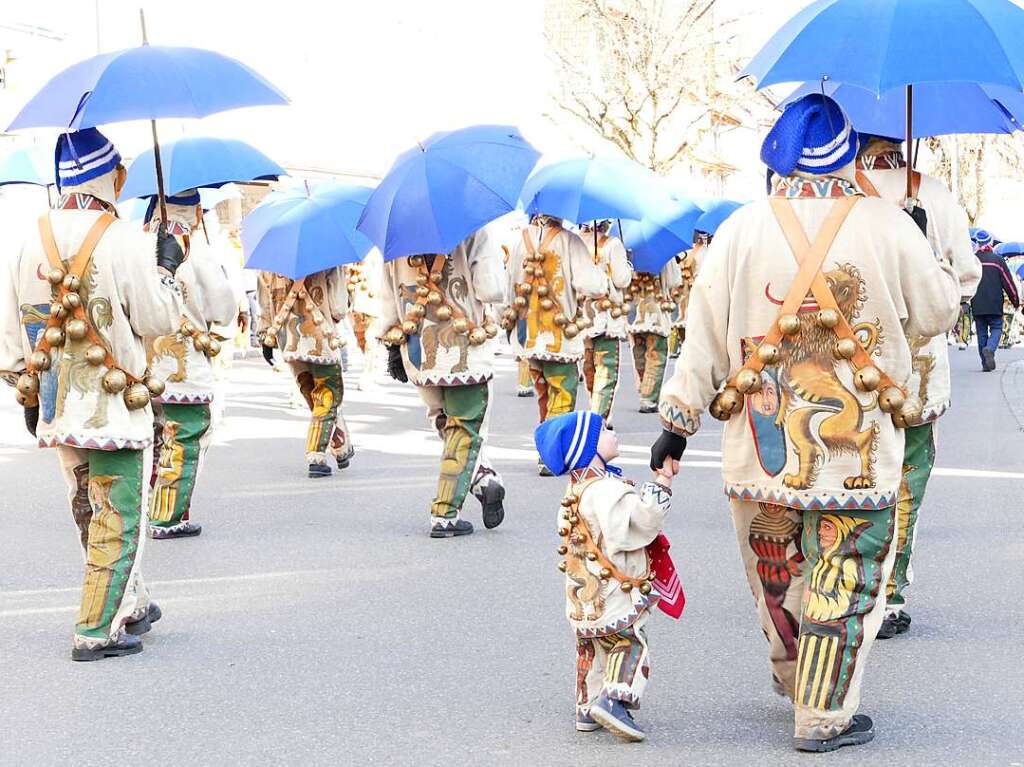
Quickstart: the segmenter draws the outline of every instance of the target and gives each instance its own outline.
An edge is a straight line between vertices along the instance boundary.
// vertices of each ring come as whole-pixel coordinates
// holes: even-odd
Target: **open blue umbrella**
[[[296,279],[333,267],[362,260],[372,247],[372,243],[355,228],[373,191],[369,186],[332,184],[319,188],[311,194],[298,191],[277,195],[254,209],[242,222],[241,237],[247,268],[265,270]]]
[[[1005,257],[1024,255],[1024,242],[1013,241],[1000,243],[995,249],[996,252]]]
[[[187,137],[161,146],[165,195],[172,195],[187,189],[208,187],[215,188],[230,182],[238,182],[275,179],[288,173],[261,151],[241,140],[210,137]],[[138,156],[129,167],[127,181],[121,193],[122,198],[149,196],[157,194],[153,150],[149,149]]]
[[[631,161],[594,158],[577,158],[556,163],[540,169],[526,182],[521,195],[522,205],[529,215],[541,213],[578,223],[597,220],[622,219],[642,220],[647,209],[658,197],[658,179],[651,171]]]
[[[694,225],[694,231],[714,236],[722,223],[745,203],[728,200],[719,200],[707,205],[705,212],[697,219]]]
[[[468,236],[490,222],[514,209],[524,182],[540,155],[513,126],[482,125],[435,134],[422,144],[400,156],[368,201],[358,229],[379,247],[385,260],[425,253],[447,254]]]
[[[54,168],[52,152],[46,152],[38,148],[33,147],[16,150],[0,158],[0,185],[11,184],[32,184],[42,186],[54,185]]]
[[[1024,126],[1024,93],[1005,86],[954,82],[950,83],[927,83],[914,87],[913,132],[914,138],[954,134],[1011,134]],[[778,106],[782,109],[807,94],[823,92],[842,106],[857,131],[888,137],[901,137],[905,135],[907,99],[904,89],[892,90],[879,95],[857,86],[830,81],[825,83],[809,82],[800,87]]]
[[[625,220],[621,222],[623,243],[632,255],[634,270],[656,274],[676,255],[693,247],[694,225],[704,211],[692,202],[677,202],[653,211],[639,221]]]

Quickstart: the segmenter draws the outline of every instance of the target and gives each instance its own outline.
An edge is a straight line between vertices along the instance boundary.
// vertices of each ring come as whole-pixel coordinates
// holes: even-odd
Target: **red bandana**
[[[76,193],[66,193],[62,195],[57,204],[57,209],[70,210],[97,210],[112,213],[116,216],[116,209],[98,198],[86,193]]]

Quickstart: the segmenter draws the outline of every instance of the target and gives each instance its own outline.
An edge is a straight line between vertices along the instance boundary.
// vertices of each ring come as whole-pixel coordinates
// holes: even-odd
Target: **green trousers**
[[[584,361],[584,377],[591,404],[590,409],[608,422],[610,418],[618,383],[620,364],[620,340],[606,335],[600,335],[586,340],[586,349]]]
[[[431,506],[431,517],[457,520],[481,462],[486,429],[486,418],[490,395],[488,383],[445,387],[418,387],[421,395],[428,407],[428,418],[438,431],[443,441],[443,448],[437,492]]]
[[[85,574],[75,640],[77,646],[99,646],[118,639],[125,621],[141,616],[147,608],[149,599],[139,572],[145,522],[143,506],[149,496],[148,451],[138,450],[103,451],[62,446],[57,449],[68,488],[71,508],[85,556]]]
[[[538,401],[539,419],[542,423],[550,418],[575,411],[579,380],[579,370],[576,362],[562,362],[534,359],[530,359],[530,371]]]
[[[155,408],[158,423],[163,427],[159,430],[159,441],[154,447],[154,453],[157,457],[155,477],[149,510],[150,523],[155,527],[168,528],[176,526],[190,519],[191,501],[205,453],[208,447],[211,422],[210,408],[208,404],[163,404]]]
[[[349,459],[354,453],[347,427],[340,410],[344,392],[341,364],[325,365],[301,362],[290,362],[290,366],[300,391],[311,411],[311,419],[307,434],[306,453],[307,464],[327,465],[329,455],[337,460]]]
[[[631,341],[637,385],[641,401],[641,406],[658,405],[668,358],[668,338],[657,334],[649,333],[639,333],[631,336]]]
[[[897,505],[896,546],[897,553],[894,567],[886,589],[888,608],[897,609],[905,605],[904,591],[913,581],[912,557],[918,514],[933,467],[935,456],[934,423],[930,423],[905,429],[906,441],[902,480]]]

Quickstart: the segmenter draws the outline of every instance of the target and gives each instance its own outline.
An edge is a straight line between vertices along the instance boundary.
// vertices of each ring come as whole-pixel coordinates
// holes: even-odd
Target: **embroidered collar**
[[[865,155],[858,158],[856,165],[858,170],[902,169],[906,167],[906,162],[901,150],[891,149],[877,154]]]
[[[570,474],[570,479],[573,484],[577,484],[586,481],[600,479],[606,476],[622,477],[622,470],[618,467],[608,463],[604,468],[589,466],[582,469],[573,470]]]
[[[85,193],[73,192],[63,194],[58,201],[56,208],[64,210],[99,210],[117,215],[115,207],[92,195]]]
[[[777,179],[773,187],[772,196],[790,199],[805,198],[837,198],[862,195],[861,191],[851,182],[839,177],[825,177],[812,179],[795,176],[791,176]]]
[[[191,227],[177,221],[171,221],[168,225],[166,230],[168,234],[185,237],[191,236]],[[152,220],[143,227],[146,232],[156,232],[159,225],[159,221]]]

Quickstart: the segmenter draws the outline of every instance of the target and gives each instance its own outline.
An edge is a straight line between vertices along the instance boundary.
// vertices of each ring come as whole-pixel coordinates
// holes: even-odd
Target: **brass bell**
[[[621,317],[622,313],[621,309],[617,307],[613,307],[610,311],[610,315],[613,319],[617,319]]]
[[[441,294],[435,291],[430,291],[430,292],[427,298],[427,303],[433,306],[439,306],[443,301]]]
[[[732,414],[724,411],[721,406],[718,398],[716,397],[711,403],[708,410],[710,415],[717,420],[722,421],[729,421]]]
[[[19,376],[16,385],[18,392],[27,397],[38,394],[40,385],[38,376],[33,373],[24,373]]]
[[[62,281],[63,288],[70,292],[77,292],[81,286],[80,278],[72,274],[66,274]]]
[[[488,322],[483,326],[485,334],[488,338],[494,338],[498,335],[499,329],[496,324],[492,322]]]
[[[340,347],[341,338],[340,340],[337,336],[331,336],[328,340],[328,344],[331,350],[338,350]]]
[[[526,298],[522,296],[517,296],[514,300],[514,304],[516,307],[521,309],[526,308],[528,303]]]
[[[604,311],[608,311],[612,305],[610,299],[604,298],[606,299],[601,299],[598,303],[599,310]]]
[[[563,329],[563,333],[567,338],[572,339],[578,335],[580,331],[578,326],[573,322],[569,322]]]
[[[516,320],[517,319],[513,317],[503,316],[500,324],[502,329],[506,331],[511,331],[515,326]]]
[[[559,526],[558,531],[559,536],[564,537],[569,534],[570,530],[566,527],[560,527]]]
[[[622,305],[622,312],[624,315],[628,315],[632,309],[632,305],[628,302],[627,302]]]
[[[758,391],[761,387],[761,376],[754,371],[748,368],[744,368],[737,373],[736,380],[736,388],[743,394],[750,394]]]
[[[830,308],[820,309],[817,316],[817,320],[820,325],[828,329],[833,329],[838,325],[840,317],[838,312],[834,309]]]
[[[401,328],[399,327],[393,327],[386,332],[382,339],[386,345],[397,346],[403,343],[406,337]]]
[[[571,524],[575,524],[579,521],[579,517],[575,514],[571,512],[568,516],[568,520]]]
[[[137,382],[127,387],[124,392],[123,397],[126,406],[129,411],[139,410],[147,406],[150,402],[150,391],[144,384]]]
[[[585,330],[593,326],[592,320],[583,315],[579,315],[575,320],[576,324],[580,330]]]
[[[196,350],[203,351],[209,348],[212,338],[206,333],[197,333],[193,338],[193,343]]]
[[[66,324],[65,328],[67,335],[71,340],[76,341],[81,340],[87,336],[89,328],[87,323],[81,319],[71,319]]]
[[[562,573],[566,572],[567,568],[567,564],[564,560],[559,563],[558,568]]]
[[[480,327],[476,327],[470,332],[469,337],[470,344],[476,346],[480,346],[488,340],[488,336],[484,329]]]
[[[463,335],[469,332],[469,324],[465,317],[459,317],[452,322],[452,327],[457,334]]]
[[[558,554],[565,556],[568,552],[568,547],[564,544],[559,546],[557,550]]]
[[[923,411],[922,403],[915,397],[908,397],[898,412],[894,412],[893,416],[893,420],[897,428],[906,428],[920,422]]]
[[[37,395],[25,395],[20,392],[16,391],[15,397],[18,404],[24,408],[35,407],[40,403]]]
[[[641,593],[645,595],[649,594],[652,590],[652,587],[649,581],[644,583],[639,586]]]
[[[415,321],[407,320],[401,323],[401,330],[404,335],[409,336],[415,334],[417,331],[419,326]]]
[[[452,311],[450,307],[446,305],[442,305],[436,309],[435,314],[438,320],[444,322],[450,320],[452,316]]]
[[[276,333],[269,331],[264,333],[262,341],[263,345],[267,346],[271,348],[276,348],[278,345],[278,338]]]
[[[49,314],[52,317],[58,320],[62,320],[66,316],[67,312],[62,303],[58,302],[55,302],[50,305]]]
[[[416,282],[418,286],[424,286],[428,283],[429,279],[428,275],[420,273],[416,277]],[[425,297],[426,293],[423,294]]]
[[[799,333],[801,325],[800,318],[795,314],[783,314],[778,319],[778,326],[782,333],[787,336],[793,336]]]
[[[428,288],[423,285],[421,285],[416,288],[416,293],[417,297],[424,298],[428,296],[430,292]]]
[[[44,337],[45,341],[52,347],[58,347],[63,345],[65,341],[65,334],[63,329],[59,327],[50,327],[45,330]]]
[[[29,361],[32,369],[36,371],[46,371],[51,367],[52,363],[50,355],[46,352],[39,350],[32,354]]]
[[[553,320],[554,324],[559,327],[563,327],[568,324],[568,319],[563,312],[558,312],[554,315]]]
[[[179,333],[184,336],[191,336],[196,333],[196,329],[193,323],[188,320],[184,320],[179,329]],[[270,329],[273,330],[273,327]]]
[[[611,573],[610,569],[606,568],[602,568],[599,574],[601,579],[607,579],[611,577]]]
[[[567,496],[562,498],[560,502],[561,506],[566,507],[572,506],[575,503],[575,499],[571,496]]]
[[[56,268],[50,270],[47,275],[47,280],[55,287],[61,284],[65,277],[65,273],[62,269]]]
[[[875,390],[879,385],[881,381],[881,376],[879,370],[871,364],[856,371],[854,375],[854,382],[857,388],[863,392],[870,392]]]
[[[587,555],[588,560],[595,561],[598,559],[598,555],[595,552],[591,551],[587,553]]]
[[[674,307],[671,301],[666,301],[661,304],[661,309],[666,312],[670,312]]]
[[[536,287],[536,292],[538,296],[543,297],[548,296],[550,291],[549,287],[545,284],[541,284]]]
[[[77,293],[73,293],[69,292],[64,294],[61,300],[61,303],[64,309],[69,312],[73,311],[82,305],[81,296]]]
[[[652,581],[652,582],[657,579],[657,575],[654,571],[650,571],[647,576],[647,580]]]
[[[127,375],[121,370],[116,368],[112,368],[105,373],[102,379],[102,386],[109,394],[117,394],[124,390],[127,385]]]
[[[743,404],[743,397],[736,388],[730,387],[726,387],[718,396],[719,403],[723,411],[733,414],[742,410]]]
[[[106,360],[106,351],[104,347],[97,344],[93,344],[86,349],[85,358],[88,363],[93,366],[101,366]]]
[[[166,385],[164,381],[151,375],[145,378],[144,383],[152,397],[160,397],[166,389]]]
[[[540,302],[541,309],[545,311],[549,311],[553,309],[554,305],[553,301],[549,298],[543,298]]]
[[[408,314],[408,318],[412,320],[420,320],[424,318],[426,313],[426,308],[421,304],[414,304],[409,309]]]
[[[780,350],[775,344],[763,343],[757,348],[757,353],[760,361],[766,365],[774,365],[780,360]]]
[[[631,592],[633,588],[633,584],[629,581],[625,581],[620,584],[620,588],[623,592],[627,593]]]
[[[220,352],[222,347],[219,341],[212,338],[207,349],[208,356],[213,357],[217,356]]]
[[[841,338],[836,344],[834,350],[834,355],[839,359],[850,360],[855,356],[858,348],[857,342],[852,338]]]
[[[902,391],[898,387],[890,386],[885,389],[879,394],[878,405],[882,411],[888,413],[901,412],[905,401],[905,397]]]
[[[526,296],[530,295],[533,291],[533,285],[529,283],[523,283],[517,286],[521,295]]]

